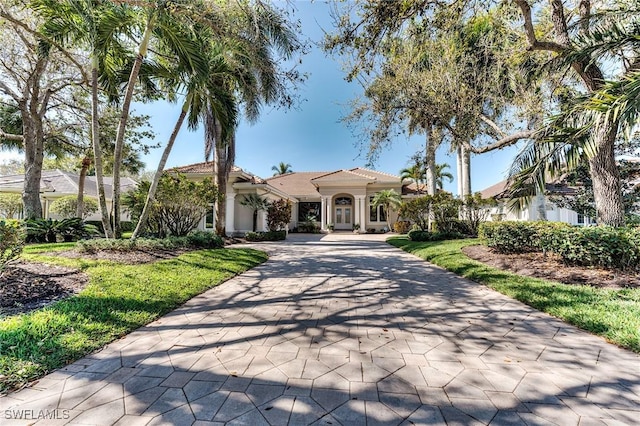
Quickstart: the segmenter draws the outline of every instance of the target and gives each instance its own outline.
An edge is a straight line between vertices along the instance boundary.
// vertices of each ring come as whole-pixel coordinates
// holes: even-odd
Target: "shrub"
[[[245,239],[252,242],[273,241],[280,241],[286,239],[286,231],[282,230],[278,231],[258,232],[247,232],[245,235]]]
[[[285,229],[291,219],[292,204],[290,200],[281,199],[272,202],[267,209],[267,226],[270,231],[279,231]]]
[[[408,233],[408,238],[413,241],[438,241],[445,240],[458,239],[465,238],[465,235],[460,233],[454,232],[432,232],[420,230],[413,230]]]
[[[55,243],[59,238],[65,241],[72,241],[76,239],[89,238],[96,236],[99,232],[98,228],[90,224],[86,224],[79,218],[68,218],[63,220],[41,219],[29,219],[25,221],[26,227],[26,242],[36,242]]]
[[[403,202],[400,207],[398,212],[400,217],[404,218],[412,222],[421,230],[428,230],[429,216],[431,202],[432,198],[429,196],[424,196]]]
[[[408,233],[411,228],[411,223],[408,221],[399,221],[395,223],[394,222],[393,228],[394,232],[401,234],[405,234]]]
[[[196,231],[184,236],[179,237],[155,238],[119,239],[97,239],[80,241],[77,246],[77,250],[82,252],[93,253],[101,251],[107,251],[126,252],[140,250],[172,250],[190,248],[219,248],[224,245],[223,240],[218,236],[212,233],[200,231]]]
[[[59,215],[64,218],[71,218],[76,217],[77,209],[77,196],[73,195],[65,196],[53,201],[50,207],[50,212]],[[83,219],[97,212],[99,207],[98,206],[98,201],[91,197],[83,197],[83,202],[84,206],[83,211]]]
[[[192,231],[187,235],[187,239],[190,245],[195,247],[206,248],[220,248],[224,246],[224,242],[221,237],[212,232],[198,231]]]
[[[145,226],[149,234],[159,237],[174,236],[185,236],[197,227],[210,205],[217,198],[217,189],[210,179],[205,179],[201,182],[194,182],[187,179],[183,174],[166,174],[160,179],[153,204]],[[136,188],[123,196],[123,205],[130,212],[132,220],[137,221],[142,212],[150,186],[149,182],[143,181]]]
[[[0,276],[8,264],[19,257],[23,249],[25,240],[22,226],[15,223],[8,223],[5,221],[0,221]]]
[[[497,223],[485,223],[480,228],[480,235],[488,246],[493,248],[502,253],[518,253],[538,251],[559,255],[566,263],[583,266],[590,266],[624,270],[640,270],[640,230],[636,228],[615,228],[603,226],[595,227],[574,227],[564,223],[542,222],[499,222]]]
[[[537,239],[537,229],[529,222],[505,221],[501,222],[489,222],[482,224],[479,228],[479,237],[485,240],[487,246],[495,249],[501,253],[522,253],[535,251],[539,251],[539,245]]]

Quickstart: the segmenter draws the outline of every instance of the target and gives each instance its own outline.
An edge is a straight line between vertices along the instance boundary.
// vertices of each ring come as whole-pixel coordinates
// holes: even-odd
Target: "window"
[[[298,222],[304,222],[308,219],[312,219],[314,221],[320,221],[321,202],[300,202],[298,205]]]
[[[349,197],[340,197],[335,199],[335,205],[339,206],[340,205],[352,205],[352,199]]]
[[[370,212],[370,216],[369,220],[372,222],[386,222],[386,213],[384,210],[384,206],[380,206],[374,207],[373,204],[373,196],[371,196],[370,198],[369,196]]]
[[[585,216],[582,214],[578,213],[578,224],[584,224],[585,222]]]
[[[215,213],[214,204],[210,204],[206,214],[205,217],[205,223],[204,227],[207,231],[208,230],[214,229],[215,223]]]

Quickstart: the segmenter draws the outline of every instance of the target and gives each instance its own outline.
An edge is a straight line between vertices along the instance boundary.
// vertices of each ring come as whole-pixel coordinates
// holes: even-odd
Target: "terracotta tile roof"
[[[363,182],[361,181],[374,181],[377,179],[374,177],[368,176],[360,173],[348,170],[340,170],[332,172],[326,173],[325,175],[319,176],[311,180],[318,182],[325,182],[323,183],[332,182],[355,181]]]
[[[312,182],[313,179],[327,174],[327,172],[295,172],[282,175],[278,175],[265,180],[269,185],[295,197],[320,197],[316,187]]]
[[[379,181],[386,182],[396,182],[394,181],[400,182],[400,177],[395,175],[378,171],[357,167],[359,168],[355,168],[348,170],[350,171],[367,177],[374,178]]]
[[[197,163],[173,168],[165,170],[168,172],[186,173],[201,174],[208,173],[212,173],[214,169],[214,164],[212,161]],[[243,170],[237,166],[233,166],[232,171],[237,172],[242,172]]]
[[[204,162],[198,163],[167,169],[166,172],[173,172],[185,174],[201,174],[212,175],[214,168],[214,163],[210,161],[208,162]],[[260,184],[265,182],[265,180],[251,173],[245,171],[240,167],[233,165],[231,172],[236,173],[244,174],[250,177],[252,183]]]

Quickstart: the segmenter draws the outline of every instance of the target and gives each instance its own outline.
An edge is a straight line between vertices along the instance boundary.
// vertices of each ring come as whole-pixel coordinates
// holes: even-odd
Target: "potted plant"
[[[334,224],[332,223],[328,223],[327,226],[328,232],[333,232],[335,228]]]
[[[352,229],[354,234],[358,234],[360,229],[360,225],[358,223],[354,223]]]

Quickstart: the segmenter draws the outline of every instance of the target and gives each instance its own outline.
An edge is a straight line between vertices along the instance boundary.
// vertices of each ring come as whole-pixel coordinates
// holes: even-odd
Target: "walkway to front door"
[[[59,421],[86,424],[201,424],[290,425],[505,424],[636,424],[640,415],[640,357],[488,289],[435,267],[380,241],[386,236],[339,233],[323,236],[291,235],[286,242],[255,245],[270,252],[270,261],[189,301],[183,307],[91,355],[48,376],[30,388],[0,398],[0,416],[12,410],[52,410],[69,417]]]

